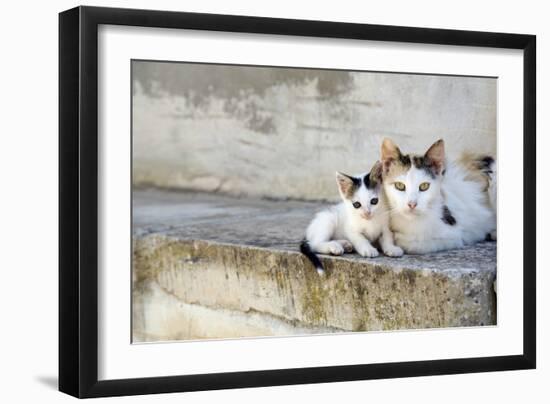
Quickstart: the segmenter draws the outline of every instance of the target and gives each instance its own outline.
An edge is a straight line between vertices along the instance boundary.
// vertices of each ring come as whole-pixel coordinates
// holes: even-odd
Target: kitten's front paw
[[[404,253],[404,251],[399,247],[394,245],[389,247],[384,250],[384,254],[387,256],[394,257],[401,257]]]
[[[331,241],[329,247],[330,253],[333,255],[342,255],[344,252],[344,248],[340,243],[336,241]]]
[[[345,252],[348,253],[353,252],[353,248],[354,250],[352,243],[347,240],[337,240],[338,243],[341,244]]]
[[[366,257],[373,258],[378,256],[379,254],[378,250],[372,246],[368,245],[369,246],[364,246],[358,249],[356,249],[359,254],[364,257]]]

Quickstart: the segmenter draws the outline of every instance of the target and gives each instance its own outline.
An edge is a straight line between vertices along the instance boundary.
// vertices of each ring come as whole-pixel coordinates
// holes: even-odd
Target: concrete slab
[[[321,278],[298,250],[298,244],[309,221],[326,203],[238,198],[205,193],[177,192],[144,189],[133,192],[134,339],[140,341],[267,335],[281,335],[343,331],[358,331],[489,325],[496,324],[496,296],[492,287],[496,276],[496,242],[486,242],[468,248],[420,256],[408,255],[401,258],[378,257],[373,259],[347,253],[342,257],[323,256],[328,275]],[[220,317],[231,319],[232,328],[222,324]],[[209,328],[208,318],[217,318]],[[207,308],[209,315],[200,315]]]

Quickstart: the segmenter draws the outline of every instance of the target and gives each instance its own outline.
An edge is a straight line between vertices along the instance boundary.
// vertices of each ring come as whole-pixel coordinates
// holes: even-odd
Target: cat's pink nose
[[[409,200],[408,205],[411,210],[414,210],[416,208],[417,204],[417,202],[411,201],[410,202]]]

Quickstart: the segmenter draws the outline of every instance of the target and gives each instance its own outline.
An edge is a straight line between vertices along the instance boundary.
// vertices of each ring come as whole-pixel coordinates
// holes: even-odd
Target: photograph
[[[319,335],[329,338],[335,333],[388,332],[497,326],[497,103],[498,77],[399,72],[341,70],[306,67],[200,63],[181,60],[131,60],[131,203],[132,269],[131,336],[133,344],[201,340]]]

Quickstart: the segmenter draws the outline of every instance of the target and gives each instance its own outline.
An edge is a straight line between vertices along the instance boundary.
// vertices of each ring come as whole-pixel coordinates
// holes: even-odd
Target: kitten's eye
[[[378,202],[378,198],[372,198],[370,202],[372,206],[373,205],[376,205]]]
[[[419,189],[421,191],[425,191],[429,189],[430,185],[430,183],[428,182],[424,182],[420,184]]]
[[[354,202],[353,205],[353,207],[357,209],[361,207],[361,203],[359,202]]]
[[[404,183],[400,182],[395,182],[394,185],[396,189],[400,191],[404,191],[406,187]]]

